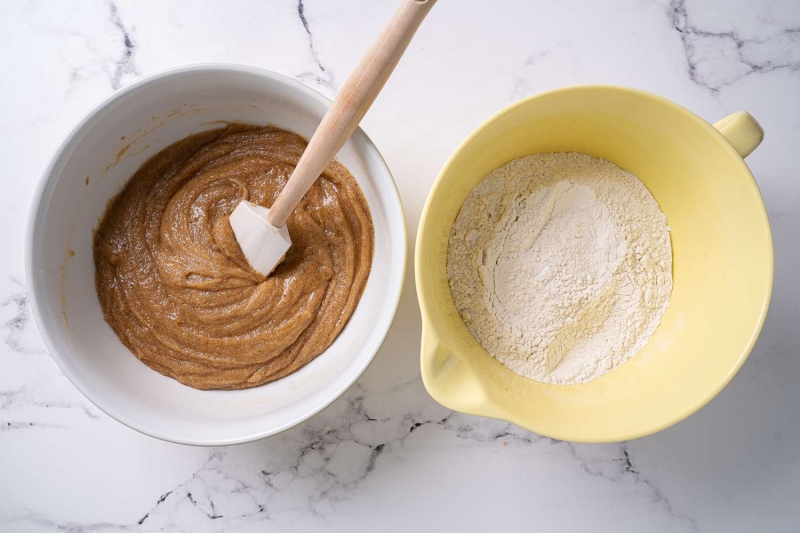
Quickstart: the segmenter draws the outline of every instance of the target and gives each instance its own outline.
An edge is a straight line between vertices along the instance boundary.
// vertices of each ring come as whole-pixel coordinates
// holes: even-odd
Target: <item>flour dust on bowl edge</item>
[[[549,437],[579,442],[613,442],[646,436],[675,424],[705,405],[729,382],[747,358],[761,330],[769,304],[773,278],[773,250],[768,218],[757,184],[743,160],[760,142],[764,133],[750,114],[738,112],[712,125],[677,104],[643,91],[611,86],[577,86],[536,95],[505,108],[476,129],[451,156],[436,181],[423,210],[416,243],[415,274],[423,322],[421,369],[426,390],[441,404],[458,411],[506,420]],[[470,334],[453,303],[445,267],[450,229],[466,196],[486,174],[509,161],[526,155],[551,152],[579,152],[608,160],[641,179],[667,218],[673,252],[673,289],[669,306],[650,342],[623,366],[589,383],[565,386],[545,384],[518,376],[489,355]]]
[[[406,231],[400,198],[388,167],[368,136],[359,127],[336,157],[355,176],[369,204],[375,229],[375,247],[371,272],[361,300],[346,327],[330,347],[309,364],[283,379],[258,387],[235,391],[200,391],[159,374],[136,359],[104,321],[94,285],[92,233],[107,204],[146,159],[181,138],[233,121],[276,126],[310,138],[331,101],[297,81],[269,71],[240,65],[197,65],[170,70],[151,76],[122,89],[93,109],[66,137],[51,160],[40,181],[29,215],[26,248],[26,273],[35,319],[50,353],[75,386],[98,407],[122,423],[145,434],[173,442],[200,445],[222,445],[252,441],[288,429],[323,409],[348,389],[372,361],[383,342],[397,310],[406,266]]]

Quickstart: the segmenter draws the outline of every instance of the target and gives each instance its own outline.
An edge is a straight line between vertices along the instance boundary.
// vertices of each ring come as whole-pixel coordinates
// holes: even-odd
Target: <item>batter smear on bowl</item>
[[[105,318],[122,341],[145,365],[197,389],[240,389],[261,385],[292,373],[320,355],[334,341],[352,315],[364,289],[372,263],[374,230],[367,202],[350,171],[334,160],[305,196],[287,222],[293,243],[284,261],[266,278],[250,267],[237,243],[227,218],[241,199],[269,207],[287,182],[307,143],[300,136],[283,130],[234,124],[229,127],[194,135],[171,145],[145,163],[110,203],[94,236],[96,287]]]
[[[589,382],[622,365],[649,341],[669,304],[672,287],[672,252],[666,218],[641,180],[607,161],[576,153],[555,153],[529,156],[514,160],[488,174],[468,195],[450,232],[447,267],[449,282],[454,302],[470,332],[490,354],[519,375],[549,384],[575,384]]]

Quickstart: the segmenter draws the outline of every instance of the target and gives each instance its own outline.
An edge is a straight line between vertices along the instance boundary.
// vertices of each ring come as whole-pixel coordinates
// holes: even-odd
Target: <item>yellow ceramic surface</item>
[[[645,436],[679,422],[707,403],[731,380],[751,350],[762,327],[770,299],[773,276],[773,251],[768,219],[758,187],[743,158],[759,145],[764,133],[751,115],[740,111],[713,125],[668,100],[636,90],[601,86],[583,86],[549,92],[520,101],[492,117],[464,141],[441,171],[423,211],[416,247],[416,279],[423,320],[421,367],[426,390],[440,403],[457,411],[507,420],[541,434],[564,440],[591,442],[619,441]],[[671,227],[674,287],[669,308],[649,344],[625,365],[588,384],[569,386],[548,385],[520,377],[491,357],[469,333],[454,305],[445,272],[449,230],[469,190],[491,170],[515,158],[536,153],[575,151],[606,159],[639,177],[657,200]]]

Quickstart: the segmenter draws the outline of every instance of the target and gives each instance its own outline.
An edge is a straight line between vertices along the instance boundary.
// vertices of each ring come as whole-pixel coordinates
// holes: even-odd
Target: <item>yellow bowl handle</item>
[[[730,143],[743,159],[759,146],[764,137],[764,130],[752,115],[745,111],[738,111],[718,121],[714,125]]]

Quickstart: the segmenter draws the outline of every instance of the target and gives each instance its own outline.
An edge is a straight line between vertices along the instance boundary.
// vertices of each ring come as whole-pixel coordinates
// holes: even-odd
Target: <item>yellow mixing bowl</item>
[[[416,246],[416,280],[423,321],[421,369],[425,387],[438,402],[456,411],[507,420],[543,435],[571,441],[602,442],[626,440],[651,434],[682,420],[711,400],[734,376],[753,347],[766,316],[773,280],[773,251],[768,218],[757,184],[743,160],[763,139],[763,130],[748,113],[738,112],[713,125],[666,99],[637,90],[604,86],[583,86],[558,90],[527,98],[499,112],[473,132],[449,159],[435,183],[423,211]],[[577,151],[608,160],[639,177],[657,200],[671,227],[674,286],[670,306],[649,344],[625,365],[588,384],[569,386],[547,385],[518,376],[490,356],[470,334],[453,303],[446,273],[446,257],[450,228],[469,191],[491,170],[513,159],[532,153]]]

